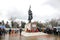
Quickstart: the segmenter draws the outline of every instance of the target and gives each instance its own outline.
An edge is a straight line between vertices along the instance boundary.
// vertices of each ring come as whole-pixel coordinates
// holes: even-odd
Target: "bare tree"
[[[49,24],[53,27],[58,25],[57,19],[51,19],[51,21],[49,21]]]

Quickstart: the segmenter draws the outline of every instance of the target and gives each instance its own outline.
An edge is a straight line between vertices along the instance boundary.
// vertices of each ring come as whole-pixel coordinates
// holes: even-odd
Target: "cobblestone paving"
[[[0,35],[0,40],[60,40],[60,36],[52,35],[51,34],[49,35],[37,36],[32,36],[28,37],[20,36],[20,34],[14,34],[16,33],[12,34],[7,34],[4,36],[5,35],[1,36]]]

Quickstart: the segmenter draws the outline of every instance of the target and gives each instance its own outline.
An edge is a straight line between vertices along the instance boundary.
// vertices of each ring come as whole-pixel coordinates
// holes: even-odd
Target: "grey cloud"
[[[60,10],[60,0],[49,0],[49,1],[44,3],[43,5],[47,5],[47,4],[55,8],[56,9]]]
[[[28,11],[23,9],[18,11],[18,9],[14,8],[8,10],[8,14],[7,14],[7,17],[10,17],[13,16],[13,17],[16,17],[20,19],[27,20],[28,19]],[[52,6],[53,8],[60,10],[60,1],[59,0],[50,0],[41,5],[49,5]],[[45,19],[51,19],[51,18],[54,18],[58,16],[58,14],[60,15],[58,11],[58,14],[56,13],[52,15],[49,16],[41,17],[37,15],[37,16],[34,16],[34,13],[33,13],[33,20],[45,20]],[[24,10],[24,11],[23,10]],[[56,14],[56,15],[55,14]],[[55,15],[55,16],[54,16]],[[48,17],[48,18],[47,18]]]
[[[27,20],[28,15],[27,14],[28,14],[26,10],[26,13],[25,12],[20,10],[19,12],[16,8],[11,8],[13,9],[9,10],[8,11],[7,17],[15,17],[23,20]]]
[[[54,8],[54,9],[58,11],[57,13],[53,13],[52,18],[59,18],[60,16],[60,0],[48,0],[48,1],[42,4],[43,5],[49,5]],[[51,17],[50,16],[50,18],[51,18]]]

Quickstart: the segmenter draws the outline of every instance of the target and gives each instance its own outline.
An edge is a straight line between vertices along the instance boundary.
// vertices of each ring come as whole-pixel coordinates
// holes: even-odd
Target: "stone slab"
[[[48,34],[41,32],[29,32],[31,33],[23,31],[22,34],[22,35],[27,37],[30,36],[37,36],[44,35],[48,35]]]

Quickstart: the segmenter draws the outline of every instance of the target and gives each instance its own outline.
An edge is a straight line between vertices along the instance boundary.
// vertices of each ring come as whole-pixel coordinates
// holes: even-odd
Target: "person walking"
[[[2,35],[2,29],[0,27],[0,35]]]
[[[22,28],[20,28],[20,35],[21,37],[22,29]]]
[[[9,35],[11,33],[11,29],[9,29]]]

